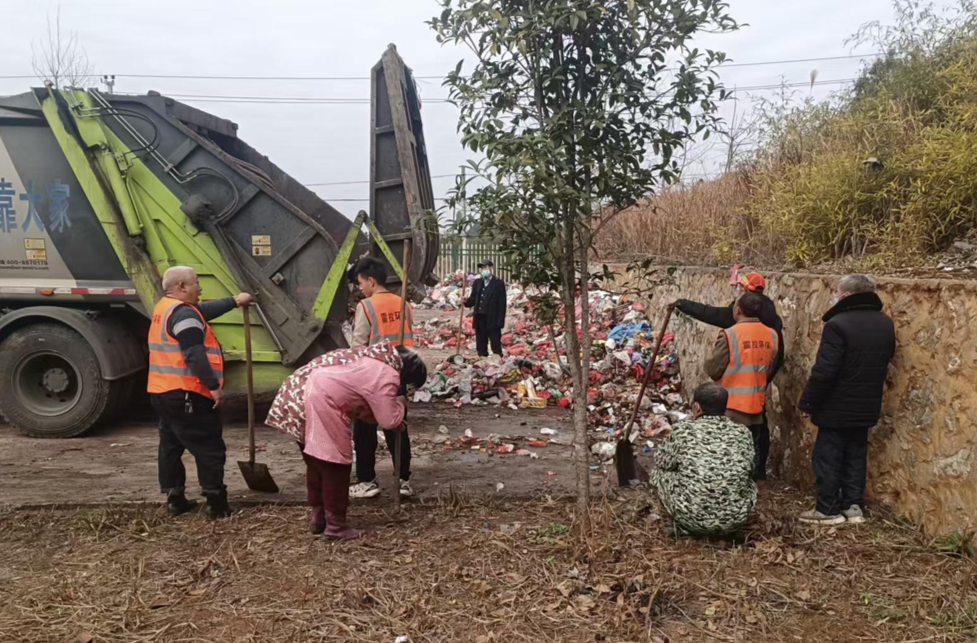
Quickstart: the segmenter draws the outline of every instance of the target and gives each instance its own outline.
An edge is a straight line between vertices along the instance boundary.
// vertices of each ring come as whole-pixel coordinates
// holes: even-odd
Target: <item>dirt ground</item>
[[[574,484],[569,461],[571,430],[568,412],[554,407],[543,410],[514,410],[492,406],[454,406],[439,404],[411,404],[409,415],[413,457],[411,483],[418,498],[434,498],[450,486],[462,492],[501,494],[507,497],[523,498],[538,494],[561,494],[571,491]],[[31,439],[10,426],[0,426],[0,506],[31,507],[58,505],[87,506],[105,503],[161,502],[156,476],[157,434],[149,405],[136,405],[126,420],[101,428],[81,438],[57,440]],[[247,459],[246,415],[239,404],[225,415],[224,437],[229,450],[225,477],[232,499],[242,503],[271,502],[301,504],[305,499],[304,465],[294,442],[266,426],[257,427],[258,461],[267,463],[282,492],[276,495],[248,491],[234,461]],[[497,455],[483,443],[491,436],[503,436],[505,442],[530,451],[533,455]],[[392,480],[393,465],[381,438],[376,467],[381,487]],[[543,449],[527,445],[530,438],[550,440],[539,431],[546,427],[558,430],[560,444],[549,443]],[[423,349],[425,360],[432,369],[455,351]],[[196,493],[194,462],[188,453],[183,457],[188,473],[188,491]],[[457,442],[469,429],[478,441],[479,451]],[[418,323],[446,314],[420,309],[416,315]],[[256,411],[259,421],[266,415],[267,407]],[[391,499],[387,488],[377,502]]]
[[[466,492],[495,493],[500,482],[506,496],[525,497],[541,492],[559,494],[571,490],[573,483],[569,459],[571,430],[566,412],[558,409],[515,411],[484,406],[456,408],[446,404],[411,405],[410,430],[413,451],[412,486],[419,497],[434,497],[447,485]],[[59,505],[91,505],[109,502],[161,502],[156,476],[157,433],[153,421],[147,420],[111,425],[80,439],[40,440],[27,437],[9,426],[0,428],[0,505],[29,506]],[[258,460],[267,463],[282,493],[264,494],[248,491],[234,462],[247,459],[247,425],[238,419],[224,428],[228,452],[226,479],[231,497],[240,501],[272,501],[300,503],[305,499],[305,468],[294,441],[266,427],[257,428]],[[525,448],[538,456],[502,455],[457,444],[468,428],[481,441],[493,434],[513,438],[505,441]],[[555,428],[567,445],[549,444],[543,448],[528,447],[528,438],[542,438],[540,428]],[[377,454],[377,469],[381,484],[392,481],[392,461],[383,447]],[[188,473],[188,490],[195,492],[195,467],[188,453],[184,458]],[[438,432],[443,425],[449,435]]]

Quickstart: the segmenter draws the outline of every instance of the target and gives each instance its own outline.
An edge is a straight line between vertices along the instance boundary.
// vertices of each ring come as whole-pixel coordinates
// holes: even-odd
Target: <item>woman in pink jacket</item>
[[[311,529],[314,534],[325,534],[328,538],[347,539],[359,537],[363,532],[349,527],[346,518],[349,501],[349,484],[353,455],[350,422],[354,418],[378,424],[382,429],[395,430],[403,427],[407,400],[401,393],[408,385],[421,386],[426,380],[428,370],[418,354],[404,347],[395,347],[387,341],[375,345],[333,351],[317,358],[291,375],[282,386],[265,422],[299,441],[307,468],[308,503],[312,508]]]

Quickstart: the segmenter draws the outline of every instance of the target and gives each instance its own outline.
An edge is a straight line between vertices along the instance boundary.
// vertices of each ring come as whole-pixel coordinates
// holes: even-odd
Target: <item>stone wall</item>
[[[897,352],[888,377],[883,419],[871,435],[868,493],[870,502],[884,502],[934,535],[957,529],[973,530],[977,524],[977,301],[977,281],[879,279],[879,293],[897,329]],[[776,474],[802,485],[813,486],[810,458],[816,428],[800,417],[796,407],[815,357],[823,324],[820,317],[829,307],[839,276],[769,273],[767,294],[773,298],[783,319],[787,362],[773,386],[769,417],[772,439],[771,465]],[[650,315],[659,324],[666,304],[680,297],[723,306],[732,300],[728,271],[692,268],[658,268],[640,284],[647,289]],[[687,394],[704,379],[700,364],[715,338],[716,329],[675,314],[671,328],[676,332]]]

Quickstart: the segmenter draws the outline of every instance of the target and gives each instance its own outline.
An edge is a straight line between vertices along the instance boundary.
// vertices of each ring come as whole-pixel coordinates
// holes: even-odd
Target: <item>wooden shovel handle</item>
[[[646,390],[647,385],[649,382],[657,360],[666,330],[668,326],[672,312],[672,307],[668,306],[661,330],[656,340],[651,360],[644,374],[643,380],[628,423],[622,435],[622,439],[630,439],[630,434]]]
[[[255,462],[255,450],[254,393],[251,329],[249,305],[244,305],[242,309],[244,324],[245,354],[246,360],[247,390],[248,433],[249,443],[249,462],[253,465]]]

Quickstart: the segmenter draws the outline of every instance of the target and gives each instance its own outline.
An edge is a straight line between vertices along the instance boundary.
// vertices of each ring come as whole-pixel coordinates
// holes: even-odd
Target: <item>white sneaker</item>
[[[852,524],[861,524],[866,521],[862,509],[857,505],[852,505],[849,509],[841,511],[848,522]]]
[[[362,482],[350,486],[349,492],[350,498],[357,499],[363,499],[374,498],[380,494],[380,489],[375,480],[374,482]]]
[[[798,520],[802,523],[824,525],[836,525],[844,523],[846,520],[845,516],[841,514],[835,515],[826,515],[816,510],[812,510],[801,513]]]
[[[412,489],[409,481],[401,480],[400,483],[400,494],[402,498],[410,498],[412,495]]]

